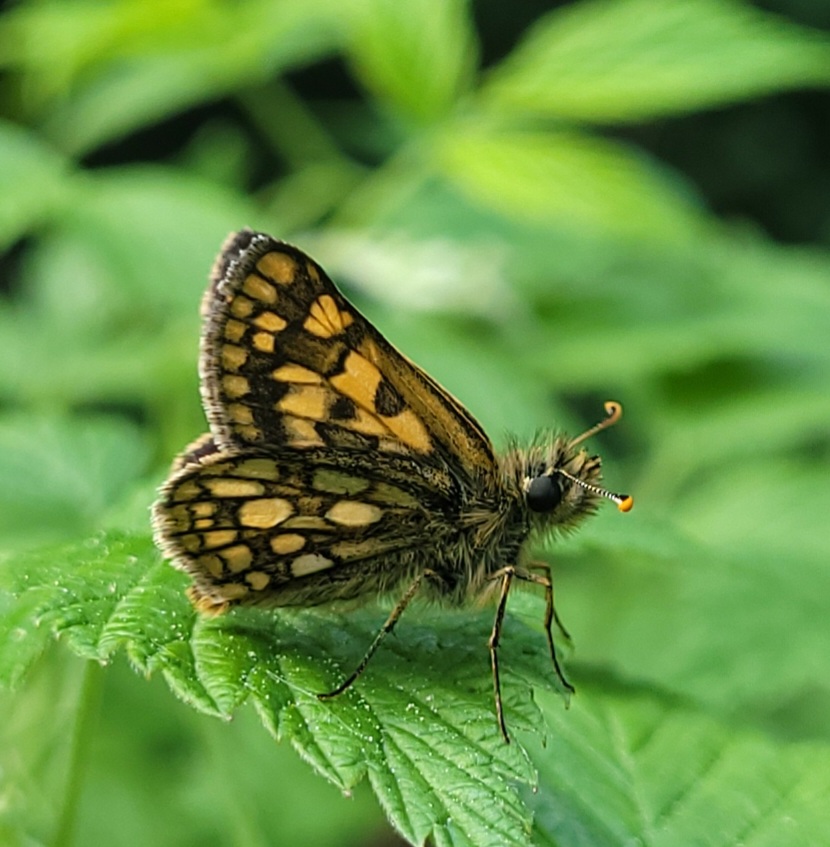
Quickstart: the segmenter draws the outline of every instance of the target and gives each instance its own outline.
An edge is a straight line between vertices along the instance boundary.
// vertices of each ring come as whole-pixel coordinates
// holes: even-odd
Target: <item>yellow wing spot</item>
[[[202,540],[200,535],[194,534],[189,534],[180,537],[179,542],[184,550],[191,553],[196,553],[200,551],[202,546]]]
[[[191,513],[185,505],[179,505],[168,509],[164,518],[165,524],[169,527],[170,531],[177,532],[183,532],[195,525],[192,520]]]
[[[217,599],[211,598],[211,602],[215,605],[220,605],[224,602],[228,602],[238,600],[244,597],[250,592],[246,585],[235,583],[229,583],[220,585],[212,589],[213,593],[218,596],[218,604]]]
[[[204,547],[209,548],[221,547],[231,543],[237,539],[237,531],[232,529],[227,530],[217,530],[205,532],[203,537],[204,541]]]
[[[232,403],[227,408],[227,412],[232,420],[241,424],[253,424],[253,412],[250,407],[239,403]]]
[[[274,286],[255,274],[251,274],[245,278],[241,289],[252,298],[259,301],[272,305],[277,302],[277,292]]]
[[[261,591],[269,585],[271,578],[269,575],[261,571],[252,571],[245,575],[245,581],[249,584],[254,591]]]
[[[195,503],[189,507],[194,518],[202,518],[210,516],[214,514],[216,510],[216,504],[206,501]]]
[[[238,519],[243,526],[261,529],[274,527],[287,519],[295,511],[290,501],[279,498],[264,498],[243,502],[238,511]]]
[[[324,446],[325,442],[315,429],[313,422],[300,418],[286,415],[283,420],[283,425],[287,440],[292,446],[299,447],[309,447]]]
[[[230,463],[226,461],[215,461],[214,463],[204,466],[201,471],[203,476],[221,476],[227,474],[231,467]]]
[[[417,415],[410,409],[406,409],[394,417],[379,416],[389,429],[406,445],[419,452],[429,452],[432,447],[431,441],[426,427]]]
[[[344,370],[329,380],[335,389],[344,394],[366,409],[375,412],[374,401],[377,388],[382,379],[381,373],[375,365],[359,353],[352,351],[347,357],[344,363]],[[405,409],[397,415],[391,416],[377,415],[377,419],[400,441],[410,448],[420,452],[428,452],[433,447],[425,425],[411,409]],[[383,434],[377,425],[371,422],[371,416],[358,414],[355,424],[351,428],[371,434]]]
[[[378,417],[361,408],[357,408],[354,418],[350,419],[344,423],[348,428],[355,431],[366,435],[389,436],[389,430]]]
[[[296,552],[300,550],[305,546],[306,540],[304,536],[294,533],[286,533],[274,536],[270,540],[270,546],[273,552],[278,555],[284,555]]]
[[[305,267],[308,275],[314,282],[319,283],[320,281],[320,276],[315,266],[309,263],[306,263]]]
[[[255,348],[261,352],[269,353],[273,353],[275,341],[274,336],[268,332],[256,332],[252,339],[252,343]]]
[[[249,299],[241,295],[237,295],[230,303],[230,313],[238,318],[247,318],[253,313],[253,302]]]
[[[233,371],[237,370],[246,363],[248,356],[247,350],[241,347],[228,344],[222,346],[222,364],[224,369]]]
[[[203,492],[201,487],[192,479],[188,479],[176,486],[172,494],[173,501],[188,501],[202,496]]]
[[[222,478],[205,480],[205,485],[208,489],[213,497],[218,498],[230,498],[257,497],[263,494],[265,490],[261,482],[249,480],[230,479]]]
[[[224,328],[224,336],[227,340],[235,343],[240,341],[243,337],[247,328],[246,324],[239,320],[229,319]]]
[[[209,529],[214,523],[213,518],[202,518],[196,519],[193,523],[193,528],[199,530]],[[181,529],[185,528],[183,525]]]
[[[330,568],[334,564],[332,560],[320,554],[314,553],[310,553],[299,556],[291,562],[291,572],[293,576],[298,577],[307,575]]]
[[[273,312],[269,311],[265,311],[259,315],[253,320],[253,324],[259,328],[271,332],[280,332],[288,325],[285,319]]]
[[[236,375],[228,374],[223,377],[222,383],[225,393],[230,397],[235,399],[243,396],[250,392],[250,384],[247,378],[240,375]]]
[[[379,482],[374,484],[372,495],[374,499],[393,504],[413,508],[419,507],[419,500],[407,492],[391,484],[382,482]]]
[[[288,363],[276,369],[272,373],[272,377],[277,380],[283,382],[306,384],[320,384],[322,381],[322,376],[318,373],[295,363]]]
[[[330,393],[326,388],[319,386],[298,386],[294,385],[289,391],[276,405],[276,409],[281,412],[303,418],[319,421],[324,419],[326,415],[327,399]]]
[[[338,494],[357,494],[368,488],[370,484],[366,479],[341,471],[326,469],[319,469],[313,475],[312,484],[313,488],[319,491]]]
[[[377,388],[382,378],[378,368],[357,352],[351,351],[344,362],[344,370],[330,379],[331,384],[341,393],[347,396],[365,408],[374,411],[374,399]]]
[[[335,503],[326,513],[326,518],[334,523],[351,527],[366,526],[377,522],[382,516],[383,512],[377,505],[356,501],[342,500]]]
[[[197,563],[212,576],[218,579],[223,575],[223,561],[215,554],[205,554],[197,558]]]
[[[326,293],[313,302],[309,310],[309,315],[303,325],[306,331],[321,338],[332,338],[344,332],[347,327],[353,323],[354,319],[350,312],[339,310],[333,298]]]
[[[284,524],[284,528],[289,529],[307,529],[332,530],[331,524],[321,517],[313,516],[299,516],[288,519]]]
[[[271,252],[264,255],[258,262],[256,267],[258,271],[278,284],[283,285],[289,285],[295,281],[298,271],[298,267],[296,261],[291,257],[286,254],[278,252]]]
[[[254,442],[262,440],[262,431],[257,427],[253,425],[243,425],[239,424],[234,427],[236,434],[246,441],[250,442]]]
[[[248,570],[251,565],[253,557],[251,550],[246,544],[240,544],[222,551],[220,555],[227,564],[228,570],[233,573],[239,573]]]
[[[323,497],[305,495],[301,494],[296,501],[298,513],[304,515],[317,515],[321,513],[323,504]]]
[[[269,458],[251,458],[240,462],[235,471],[237,475],[250,478],[261,479],[272,481],[276,481],[279,477],[279,471],[274,460]]]

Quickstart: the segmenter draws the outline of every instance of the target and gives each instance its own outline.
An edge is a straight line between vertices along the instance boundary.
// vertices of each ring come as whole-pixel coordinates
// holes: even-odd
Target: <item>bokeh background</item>
[[[830,541],[830,437],[830,7],[822,0],[688,0],[579,0],[567,3],[358,0],[19,0],[0,11],[0,544],[4,569],[19,578],[31,556],[113,530],[148,536],[148,507],[173,455],[205,428],[197,386],[198,305],[214,255],[228,233],[247,224],[296,243],[316,258],[387,337],[443,383],[475,413],[497,444],[553,426],[575,432],[595,421],[608,397],[625,403],[624,421],[596,441],[609,487],[634,493],[637,508],[625,518],[609,507],[576,537],[546,549],[555,570],[559,607],[578,648],[569,664],[582,698],[618,703],[649,813],[623,802],[622,771],[606,782],[580,766],[579,733],[617,765],[619,737],[601,735],[589,714],[540,700],[555,736],[538,762],[543,784],[534,840],[541,844],[616,844],[636,835],[663,844],[819,844],[830,818],[822,809],[830,778]],[[274,744],[249,708],[225,725],[177,702],[160,677],[144,680],[122,658],[102,670],[57,647],[44,653],[0,702],[0,839],[5,844],[379,845],[399,843],[368,788],[359,785],[349,799],[312,772],[287,743]],[[16,677],[14,634],[26,614],[26,600],[3,594],[4,678]],[[646,766],[637,755],[661,732],[706,753],[707,767],[668,746]],[[655,797],[682,772],[675,799]]]

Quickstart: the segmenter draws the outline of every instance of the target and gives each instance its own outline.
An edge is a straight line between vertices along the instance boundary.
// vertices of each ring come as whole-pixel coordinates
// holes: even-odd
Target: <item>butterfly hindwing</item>
[[[202,342],[201,374],[203,396],[215,442],[221,450],[263,446],[303,449],[325,447],[381,451],[424,457],[439,457],[471,478],[492,472],[495,462],[492,446],[479,425],[452,396],[401,354],[341,295],[322,269],[300,250],[262,234],[243,229],[226,244],[214,268],[212,283],[204,302],[205,326]]]
[[[412,556],[427,536],[434,539],[459,499],[456,483],[450,474],[434,469],[424,474],[411,457],[390,456],[380,469],[372,456],[358,453],[345,457],[338,451],[325,447],[300,451],[262,452],[251,449],[236,455],[216,452],[190,461],[167,482],[155,509],[155,525],[166,555],[194,578],[196,600],[204,609],[234,602],[286,605],[341,599],[398,582],[402,575],[387,568],[390,555]]]

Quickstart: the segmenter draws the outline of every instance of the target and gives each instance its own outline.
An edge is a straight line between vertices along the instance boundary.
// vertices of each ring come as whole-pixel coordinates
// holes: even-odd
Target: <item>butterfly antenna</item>
[[[586,440],[599,432],[612,426],[618,422],[622,416],[622,408],[621,404],[615,401],[606,401],[604,405],[607,417],[570,441],[567,447],[572,448]]]
[[[596,485],[584,481],[561,469],[557,468],[554,472],[565,477],[578,486],[599,496],[610,500],[615,503],[620,511],[625,512],[630,511],[634,504],[633,497],[629,495],[615,493]]]
[[[570,441],[568,445],[569,450],[601,431],[606,429],[617,423],[622,417],[622,405],[615,401],[608,401],[603,405],[608,416]],[[615,493],[603,488],[584,481],[558,468],[556,471],[584,489],[604,498],[608,499],[615,503],[620,511],[627,512],[633,507],[633,498],[629,495]]]

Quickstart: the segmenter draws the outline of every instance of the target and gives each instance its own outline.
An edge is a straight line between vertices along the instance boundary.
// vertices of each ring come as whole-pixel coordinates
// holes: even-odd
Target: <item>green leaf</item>
[[[800,28],[734,0],[583,0],[538,21],[525,39],[493,73],[482,92],[483,102],[494,111],[522,115],[541,115],[583,122],[630,122],[670,114],[684,113],[796,87],[830,82],[830,41],[819,33]]]
[[[813,433],[819,433],[830,416],[830,398],[821,389],[821,380],[817,378],[814,385],[804,382],[794,385],[789,389],[744,393],[736,385],[734,402],[725,408],[717,407],[707,413],[688,420],[680,408],[674,416],[667,413],[666,431],[655,451],[652,467],[642,484],[652,490],[660,490],[664,496],[684,492],[691,481],[704,472],[716,472],[726,463],[754,465],[760,455],[774,465],[777,457]],[[717,495],[711,503],[720,503],[720,496],[731,501],[732,495],[725,489],[709,491],[707,486],[702,486],[702,498]],[[736,525],[718,520],[716,529],[728,538]],[[799,478],[806,471],[795,463],[794,471]],[[736,468],[736,474],[741,475],[750,468]],[[753,425],[759,420],[766,420],[763,428]],[[779,414],[769,415],[770,408],[780,409]],[[679,518],[678,523],[691,527],[687,521]],[[783,468],[785,476],[791,475]]]
[[[148,457],[147,443],[136,427],[116,418],[68,418],[18,415],[0,418],[0,532],[5,550],[24,543],[29,547],[50,538],[70,537],[85,529],[90,531],[97,526],[124,488],[144,471]]]
[[[137,305],[164,314],[197,316],[194,307],[205,288],[211,261],[225,237],[245,223],[255,224],[255,212],[250,203],[236,193],[207,180],[178,172],[172,168],[136,165],[132,167],[103,169],[88,176],[78,191],[79,210],[74,219],[63,226],[90,251],[95,250],[109,265],[110,282],[131,305],[133,315]]]
[[[582,235],[527,233],[512,249],[514,273],[543,318],[537,341],[519,347],[524,367],[536,368],[540,378],[569,392],[612,391],[630,396],[647,388],[642,400],[648,407],[659,395],[658,410],[649,417],[659,426],[654,445],[673,461],[662,463],[662,485],[684,480],[686,460],[694,468],[711,457],[718,462],[733,448],[745,454],[747,445],[798,440],[798,426],[814,427],[824,407],[821,390],[830,360],[830,348],[823,343],[830,300],[825,283],[830,265],[823,254],[803,249],[772,247],[756,237],[728,237],[710,229],[699,233],[694,242],[659,254],[645,242],[616,243],[606,239],[599,250],[594,236],[582,244]],[[528,327],[522,327],[520,337],[529,338]],[[769,409],[777,405],[781,411],[770,417]]]
[[[7,366],[0,370],[0,390],[5,397],[24,407],[65,409],[76,407],[139,409],[143,415],[149,406],[151,416],[156,415],[163,427],[170,425],[178,435],[168,452],[178,448],[182,440],[194,436],[203,419],[196,400],[198,394],[191,354],[199,337],[195,316],[190,326],[180,323],[151,332],[152,327],[132,326],[117,333],[120,324],[114,322],[80,335],[67,325],[45,320],[43,315],[27,309],[4,309],[0,305],[0,354]],[[170,396],[180,398],[182,402],[171,405]],[[80,319],[75,329],[84,326]],[[83,318],[92,318],[88,311]]]
[[[541,787],[535,799],[535,842],[540,847],[590,847],[597,844],[702,845],[772,845],[822,843],[830,821],[826,798],[830,789],[827,745],[788,742],[765,736],[739,722],[734,725],[718,723],[704,713],[656,691],[625,689],[609,692],[585,685],[571,710],[564,715],[553,702],[544,711],[555,729],[548,751],[534,756],[540,771]]]
[[[350,3],[351,28],[348,55],[356,75],[380,102],[389,106],[405,117],[420,123],[434,120],[446,114],[471,84],[477,58],[477,46],[467,0],[414,0],[404,3],[391,3],[386,0]]]
[[[19,556],[2,575],[6,590],[2,613],[0,638],[0,672],[5,683],[18,681],[55,632],[82,656],[105,662],[121,646],[141,673],[161,672],[176,694],[204,713],[227,716],[250,699],[266,725],[279,738],[287,738],[319,772],[344,789],[366,776],[394,825],[416,845],[431,836],[437,844],[527,844],[531,818],[516,786],[533,782],[535,776],[521,744],[504,745],[493,714],[491,681],[485,639],[492,624],[492,612],[409,614],[396,637],[388,640],[358,684],[336,700],[323,702],[314,695],[330,689],[356,665],[384,616],[371,608],[341,616],[327,611],[275,612],[240,610],[215,619],[198,619],[183,594],[187,578],[159,560],[147,538],[108,534],[84,543]],[[541,635],[514,616],[507,622],[502,659],[507,721],[512,730],[539,731],[538,713],[531,700],[530,688],[557,688]],[[542,616],[541,598],[517,598],[513,608],[538,623]]]
[[[801,734],[830,741],[827,705],[830,689],[821,667],[830,645],[826,621],[830,612],[830,582],[825,565],[830,552],[826,538],[816,531],[829,504],[826,485],[795,467],[766,461],[753,474],[732,471],[729,476],[702,474],[705,480],[674,505],[675,518],[655,499],[654,490],[635,491],[637,506],[630,516],[616,522],[614,552],[599,539],[609,537],[611,517],[597,519],[580,534],[576,549],[561,546],[556,575],[561,613],[570,627],[581,658],[591,664],[615,667],[623,678],[644,680],[702,704],[711,712],[784,735]]]
[[[62,209],[67,197],[69,165],[34,133],[4,121],[0,121],[0,234],[0,249],[4,249],[26,233],[28,229],[40,223]]]
[[[308,62],[331,50],[337,41],[337,7],[328,0],[301,3],[247,0],[231,4],[204,2],[171,3],[154,0],[137,6],[131,2],[62,4],[56,2],[20,7],[0,22],[0,43],[7,62],[25,74],[33,95],[27,104],[33,113],[46,113],[45,131],[65,150],[78,155],[205,100],[212,100],[243,85],[264,81],[279,70]]]
[[[57,546],[25,554],[5,557],[0,568],[0,596],[3,602],[3,615],[0,624],[0,684],[16,685],[56,634],[64,634],[73,648],[84,657],[104,661],[110,654],[97,648],[102,628],[123,596],[142,579],[142,570],[134,566],[137,553],[148,553],[148,540],[117,539],[105,544],[100,537],[80,544]]]
[[[571,132],[506,131],[498,133],[481,129],[457,129],[436,141],[434,151],[436,163],[446,177],[475,202],[522,223],[586,229],[599,235],[634,238],[650,242],[686,242],[700,231],[704,217],[655,165],[621,144]]]

